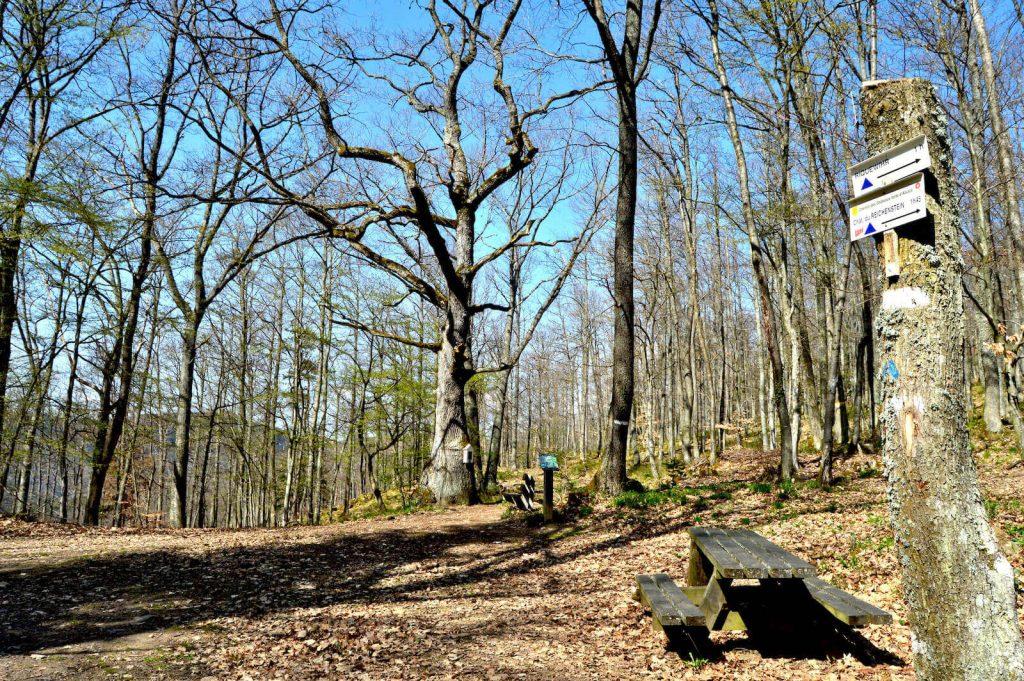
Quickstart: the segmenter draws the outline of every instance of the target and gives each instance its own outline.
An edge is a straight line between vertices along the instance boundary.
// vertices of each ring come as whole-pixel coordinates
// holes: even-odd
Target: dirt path
[[[642,678],[910,678],[909,639],[878,477],[855,481],[857,487],[831,494],[797,490],[784,501],[744,483],[760,462],[736,460],[741,470],[734,482],[710,483],[690,491],[686,501],[649,510],[607,509],[576,523],[550,530],[502,519],[503,507],[487,506],[322,527],[242,531],[83,531],[32,525],[31,536],[19,537],[16,525],[0,529],[0,679],[83,678],[496,678],[567,677],[575,679]],[[663,571],[681,578],[689,549],[684,527],[699,522],[753,527],[816,564],[821,575],[894,612],[899,622],[891,628],[866,628],[859,645],[844,649],[821,648],[816,641],[766,644],[741,634],[715,634],[720,658],[692,661],[669,648],[631,597],[632,578],[639,572]]]
[[[194,531],[84,530],[80,528],[7,523],[0,552],[0,679],[99,678],[122,675],[132,678],[195,677],[226,675],[208,664],[198,652],[223,650],[232,633],[229,622],[238,618],[257,624],[277,618],[302,622],[312,607],[372,600],[368,590],[387,575],[417,570],[413,557],[424,558],[446,544],[453,548],[446,561],[459,562],[458,554],[499,548],[504,542],[488,543],[503,508],[491,506],[324,527],[280,530]],[[477,536],[476,547],[466,539]]]

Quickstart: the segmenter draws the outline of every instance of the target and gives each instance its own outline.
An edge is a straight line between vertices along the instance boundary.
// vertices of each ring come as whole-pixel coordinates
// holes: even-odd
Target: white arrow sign
[[[925,200],[924,177],[922,173],[918,174],[887,187],[883,190],[851,201],[849,209],[851,240],[856,240],[901,226],[925,217],[927,213]]]
[[[903,179],[930,167],[930,158],[926,137],[919,136],[852,166],[848,169],[854,197],[858,197]]]

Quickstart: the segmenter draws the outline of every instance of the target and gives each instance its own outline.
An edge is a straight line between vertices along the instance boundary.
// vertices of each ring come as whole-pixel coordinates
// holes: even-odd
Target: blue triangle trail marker
[[[871,188],[873,185],[868,178],[865,178],[862,186],[861,189],[864,190]]]
[[[877,231],[873,224],[869,223],[864,233],[866,235],[874,233]]]

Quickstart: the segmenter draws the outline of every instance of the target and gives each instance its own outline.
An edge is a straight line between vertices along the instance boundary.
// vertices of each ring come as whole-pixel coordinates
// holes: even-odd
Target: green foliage
[[[770,484],[766,482],[754,482],[748,484],[748,488],[751,492],[763,494],[767,494],[771,492],[772,488]]]
[[[520,512],[515,506],[510,504],[506,504],[502,513],[501,518],[503,520],[509,520],[520,516]]]
[[[858,469],[857,476],[862,479],[868,478],[875,477],[879,475],[879,468],[872,466],[863,466]]]
[[[673,487],[666,489],[639,491],[627,491],[613,498],[613,504],[620,508],[632,508],[636,509],[653,507],[669,503],[683,504],[688,500],[684,491],[678,488]]]
[[[892,535],[887,534],[879,539],[855,539],[850,546],[849,553],[844,557],[839,557],[839,561],[846,569],[855,570],[859,568],[861,563],[860,555],[865,552],[883,553],[893,548],[894,544],[894,539]]]
[[[1012,541],[1016,544],[1024,546],[1024,526],[1020,525],[1010,525],[1005,528]]]
[[[367,494],[353,500],[347,514],[336,511],[330,514],[329,521],[334,522],[349,520],[412,514],[432,507],[433,503],[428,491],[416,486],[407,490],[396,487],[383,492],[380,504],[372,494]]]
[[[990,520],[995,518],[998,513],[999,509],[999,501],[995,499],[984,499],[984,505],[987,515]]]
[[[794,480],[782,480],[778,485],[778,494],[777,492],[778,499],[783,500],[789,499],[794,496],[795,488]]]
[[[844,557],[840,557],[839,561],[842,566],[848,570],[857,570],[860,565],[860,559],[856,552],[851,551],[851,553]]]
[[[709,660],[705,658],[695,657],[692,652],[689,655],[689,659],[684,661],[684,664],[694,670],[698,670],[709,664]]]

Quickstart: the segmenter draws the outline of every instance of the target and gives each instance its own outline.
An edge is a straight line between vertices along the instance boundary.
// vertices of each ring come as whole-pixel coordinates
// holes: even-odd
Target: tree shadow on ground
[[[547,610],[557,609],[560,596],[586,597],[587,590],[574,582],[572,575],[546,569],[602,552],[626,547],[637,541],[684,531],[691,519],[682,517],[673,521],[645,524],[571,547],[518,523],[506,521],[472,524],[447,524],[428,530],[386,527],[364,534],[325,530],[325,536],[296,542],[283,532],[275,542],[256,546],[236,546],[205,551],[156,550],[86,558],[50,567],[0,571],[0,654],[20,654],[112,640],[130,635],[195,625],[220,617],[258,618],[278,612],[346,604],[394,603],[466,598],[544,597]],[[517,577],[529,574],[542,577],[544,590],[526,589]],[[461,634],[481,640],[491,629],[475,625]],[[776,653],[803,657],[815,651],[811,645],[807,650]],[[501,547],[484,552],[473,547],[484,543]],[[847,641],[847,653],[855,650]]]
[[[427,531],[383,528],[370,534],[346,534],[343,529],[318,541],[290,542],[284,533],[277,542],[258,546],[237,546],[211,551],[153,550],[71,561],[55,566],[0,571],[0,654],[16,654],[110,639],[227,616],[259,617],[278,611],[353,603],[412,601],[445,596],[434,591],[481,582],[481,592],[493,597],[502,595],[493,582],[576,559],[582,555],[629,543],[638,539],[679,530],[673,524],[653,533],[643,528],[560,555],[551,550],[557,543],[539,532],[505,521],[481,524],[444,526]],[[484,556],[466,549],[466,545],[497,542],[507,545]],[[415,574],[398,585],[393,578],[414,570]],[[559,589],[560,579],[548,582],[550,589]]]

